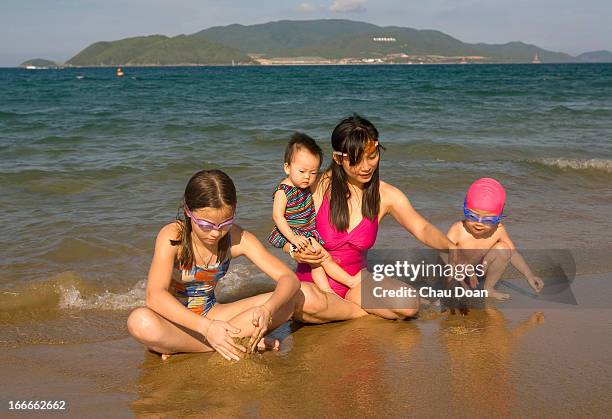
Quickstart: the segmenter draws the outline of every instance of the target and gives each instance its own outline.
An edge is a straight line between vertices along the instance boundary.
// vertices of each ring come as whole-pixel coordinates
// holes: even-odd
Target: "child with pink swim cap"
[[[505,216],[503,212],[506,199],[506,193],[503,187],[497,180],[490,178],[480,178],[470,185],[467,192],[464,203],[464,219],[453,224],[447,234],[448,238],[457,244],[461,256],[469,259],[466,263],[475,264],[482,263],[484,267],[484,289],[488,292],[488,296],[501,300],[510,299],[510,294],[495,291],[495,286],[510,263],[525,276],[529,284],[536,292],[540,292],[544,284],[541,278],[535,276],[512,242],[505,227],[501,221]],[[469,280],[469,286],[474,289],[478,283],[478,279],[472,276]]]

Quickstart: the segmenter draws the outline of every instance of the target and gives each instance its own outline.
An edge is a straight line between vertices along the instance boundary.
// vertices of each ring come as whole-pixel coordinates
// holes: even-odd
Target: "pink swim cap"
[[[466,194],[465,203],[466,208],[475,210],[486,211],[498,216],[502,214],[506,199],[506,193],[504,188],[497,180],[490,178],[480,178],[471,184]]]

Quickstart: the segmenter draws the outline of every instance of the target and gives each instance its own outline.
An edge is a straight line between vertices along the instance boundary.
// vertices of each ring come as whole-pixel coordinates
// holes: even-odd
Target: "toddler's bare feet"
[[[171,355],[172,354],[161,354],[161,357],[162,361],[165,361],[169,359]]]

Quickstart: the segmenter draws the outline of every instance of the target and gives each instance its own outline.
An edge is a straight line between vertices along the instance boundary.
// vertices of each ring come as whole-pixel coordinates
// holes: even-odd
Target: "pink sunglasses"
[[[199,219],[194,216],[186,204],[183,204],[183,207],[186,213],[198,226],[202,230],[207,232],[213,230],[225,231],[229,231],[234,222],[234,217],[231,218],[217,225],[208,221]]]

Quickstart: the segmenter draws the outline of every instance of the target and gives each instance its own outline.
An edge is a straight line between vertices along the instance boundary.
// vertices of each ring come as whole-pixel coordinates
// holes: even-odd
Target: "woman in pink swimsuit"
[[[378,228],[378,219],[372,220],[364,217],[358,225],[349,232],[336,230],[330,223],[330,204],[328,196],[324,194],[322,203],[318,209],[316,217],[317,228],[325,243],[325,249],[338,265],[342,267],[349,275],[354,275],[367,266],[367,250],[375,244]],[[312,283],[313,279],[310,270],[310,265],[303,263],[299,263],[296,271],[299,281]],[[336,281],[328,276],[328,281],[332,289],[338,296],[345,298],[350,288],[346,285]]]
[[[292,255],[299,263],[296,273],[301,282],[303,298],[301,310],[297,314],[304,322],[319,323],[356,318],[370,313],[391,319],[403,319],[414,316],[418,311],[418,299],[414,298],[406,305],[411,308],[395,308],[363,309],[361,305],[361,283],[351,288],[327,277],[335,294],[323,292],[312,283],[309,264],[319,264],[330,256],[352,276],[367,267],[367,250],[375,244],[379,223],[385,215],[390,215],[420,242],[432,248],[447,251],[454,249],[455,245],[444,234],[415,211],[407,197],[398,189],[379,179],[380,145],[378,141],[378,131],[369,121],[357,115],[341,120],[332,133],[333,158],[330,166],[316,186],[313,196],[317,213],[317,228],[325,243],[324,248],[303,250]],[[406,284],[388,277],[383,283],[386,289],[398,289]],[[287,245],[285,251],[290,252]]]

